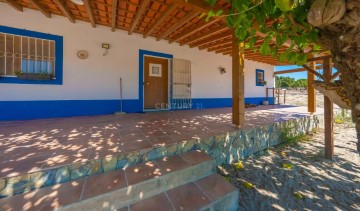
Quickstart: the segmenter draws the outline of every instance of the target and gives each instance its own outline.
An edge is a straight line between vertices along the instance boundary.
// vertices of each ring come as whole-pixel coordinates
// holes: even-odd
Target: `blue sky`
[[[302,79],[307,79],[307,73],[305,70],[304,72],[300,72],[285,74],[277,75],[280,76],[295,78],[295,80]],[[275,66],[275,72],[278,71],[287,70],[292,69],[301,68],[301,66],[291,65],[289,66]],[[336,71],[335,67],[334,69],[333,67],[333,73],[337,72]]]

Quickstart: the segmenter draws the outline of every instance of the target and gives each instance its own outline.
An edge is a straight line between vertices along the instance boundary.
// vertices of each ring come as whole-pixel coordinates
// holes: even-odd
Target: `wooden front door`
[[[166,109],[168,102],[168,60],[159,58],[145,56],[144,69],[144,109]]]

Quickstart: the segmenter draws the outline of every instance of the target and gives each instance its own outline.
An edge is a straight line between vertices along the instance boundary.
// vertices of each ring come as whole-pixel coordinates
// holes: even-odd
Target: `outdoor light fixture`
[[[226,69],[224,67],[220,67],[218,68],[221,75],[226,73]]]
[[[84,5],[84,4],[83,0],[71,0],[71,2],[73,2],[75,4],[80,5]]]
[[[108,49],[110,48],[110,44],[106,43],[102,43],[102,48],[105,49],[105,53],[102,55],[105,56],[108,54]]]

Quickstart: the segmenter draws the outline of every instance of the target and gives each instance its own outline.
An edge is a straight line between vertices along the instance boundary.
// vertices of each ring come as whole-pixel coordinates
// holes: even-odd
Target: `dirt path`
[[[220,171],[223,175],[230,173],[226,178],[240,189],[240,210],[353,210],[360,210],[360,158],[359,154],[356,150],[356,133],[353,125],[335,124],[335,152],[336,156],[333,162],[324,159],[324,132],[320,129],[314,133],[306,136],[305,140],[295,143],[279,146],[261,153],[263,155],[255,155],[243,161],[244,168],[238,167],[231,165],[223,166]],[[244,184],[246,182],[253,184],[254,188],[246,188]],[[283,164],[291,164],[292,169],[285,169]]]

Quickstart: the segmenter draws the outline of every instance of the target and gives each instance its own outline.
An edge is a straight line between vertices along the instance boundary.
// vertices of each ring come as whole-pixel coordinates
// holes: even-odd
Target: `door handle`
[[[148,83],[147,81],[146,85],[150,85],[149,81]]]

